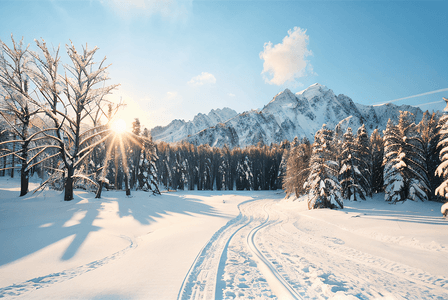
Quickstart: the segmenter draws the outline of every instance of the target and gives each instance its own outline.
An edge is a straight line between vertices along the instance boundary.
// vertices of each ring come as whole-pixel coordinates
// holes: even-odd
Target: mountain
[[[180,141],[207,128],[214,126],[217,124],[222,123],[236,116],[237,112],[229,108],[225,108],[221,109],[212,109],[207,115],[200,113],[194,117],[193,121],[174,120],[164,127],[158,126],[152,129],[151,132],[153,139],[157,141],[174,142]]]
[[[153,129],[154,133],[165,132],[170,132],[170,140],[164,139],[162,134],[152,136],[156,140],[175,141],[186,140],[196,145],[203,144],[220,147],[226,144],[231,147],[255,145],[260,142],[265,144],[278,143],[286,139],[291,141],[296,136],[300,138],[306,137],[313,142],[315,132],[325,124],[330,128],[335,128],[339,123],[343,131],[350,126],[355,132],[364,123],[369,134],[376,128],[384,130],[389,118],[396,122],[398,121],[399,111],[409,111],[415,115],[417,122],[421,120],[423,113],[419,108],[406,105],[399,106],[392,104],[374,106],[363,105],[354,103],[351,98],[341,94],[336,96],[331,89],[317,83],[304,90],[295,94],[288,89],[278,94],[261,110],[253,110],[232,116],[228,115],[229,119],[225,121],[218,121],[208,127],[203,123],[202,130],[185,134],[184,126],[180,126],[177,132],[174,125],[168,130],[164,129],[170,126],[174,121],[166,127]],[[202,126],[191,125],[191,128],[198,128]],[[191,124],[195,123],[196,116]]]

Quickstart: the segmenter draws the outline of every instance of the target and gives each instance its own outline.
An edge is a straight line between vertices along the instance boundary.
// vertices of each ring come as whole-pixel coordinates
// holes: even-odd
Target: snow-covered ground
[[[284,193],[271,191],[255,192],[214,191],[172,192],[150,197],[148,193],[133,191],[133,197],[126,199],[124,192],[104,191],[102,199],[94,199],[94,194],[77,190],[75,200],[66,203],[61,192],[49,191],[18,198],[19,181],[0,178],[0,298],[23,299],[232,299],[385,299],[448,299],[448,220],[442,217],[439,203],[414,203],[409,201],[403,204],[391,205],[384,203],[382,194],[361,202],[346,202],[343,210],[307,210],[305,201],[284,200]]]

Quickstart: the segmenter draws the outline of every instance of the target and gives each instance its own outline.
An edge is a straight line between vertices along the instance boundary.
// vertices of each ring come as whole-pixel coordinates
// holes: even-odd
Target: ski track
[[[48,287],[54,284],[63,282],[92,271],[112,261],[120,258],[132,249],[134,249],[139,245],[128,236],[119,236],[122,238],[130,242],[129,246],[108,256],[77,267],[39,277],[34,278],[18,284],[14,284],[6,287],[0,288],[0,298],[8,297],[8,299],[18,297],[35,290]]]
[[[217,275],[222,273],[222,265],[219,265],[221,261],[225,262],[227,259],[226,255],[229,242],[234,235],[252,221],[251,217],[249,220],[240,213],[238,216],[230,221],[216,232],[200,252],[193,263],[183,282],[178,294],[178,299],[212,299],[216,297],[216,286],[219,284]],[[239,204],[238,209],[243,204],[254,201],[253,199]]]
[[[388,297],[392,299],[448,299],[448,278],[430,274],[419,269],[364,252],[346,245],[344,241],[335,237],[326,237],[325,227],[337,226],[329,223],[322,227],[316,227],[314,223],[321,221],[300,212],[279,207],[281,199],[254,199],[238,204],[239,214],[216,232],[198,254],[183,282],[178,294],[178,299],[327,299],[336,295],[364,299],[374,299]],[[96,269],[112,261],[120,258],[139,244],[127,236],[120,236],[130,242],[129,246],[106,257],[77,267],[31,279],[21,283],[0,288],[0,298],[13,298],[25,295],[32,291],[66,281]]]
[[[198,256],[184,280],[178,299],[328,299],[337,295],[349,299],[374,299],[387,297],[391,299],[448,299],[448,278],[430,274],[419,269],[364,252],[346,245],[344,241],[335,237],[326,236],[325,227],[311,229],[305,225],[311,220],[309,216],[296,211],[276,207],[281,200],[266,200],[243,201],[239,206],[240,213],[237,218],[230,221],[213,236]],[[335,226],[330,223],[325,226]]]
[[[272,256],[268,254],[265,255],[266,251],[262,251],[257,245],[255,241],[255,236],[257,232],[268,227],[269,226],[273,226],[279,223],[279,221],[269,221],[270,216],[268,211],[266,209],[266,204],[262,207],[267,216],[265,221],[257,227],[253,228],[247,236],[247,244],[249,248],[255,256],[257,256],[259,264],[259,268],[261,268],[262,272],[267,279],[269,285],[274,289],[278,297],[282,299],[302,299],[301,297],[289,283],[280,273],[282,270],[281,268],[277,268],[275,264],[268,259]]]

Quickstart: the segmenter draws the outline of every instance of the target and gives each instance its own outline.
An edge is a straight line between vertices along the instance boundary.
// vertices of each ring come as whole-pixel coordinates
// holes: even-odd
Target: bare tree
[[[98,49],[97,46],[90,51],[87,46],[83,47],[82,52],[78,52],[72,43],[66,46],[67,53],[71,61],[71,65],[64,65],[65,76],[58,75],[59,57],[59,47],[55,52],[55,56],[51,55],[44,41],[35,41],[43,54],[43,58],[34,52],[37,69],[34,77],[34,81],[46,103],[45,112],[53,121],[55,134],[47,136],[57,141],[57,146],[63,165],[60,171],[64,173],[65,187],[64,200],[68,201],[73,199],[74,180],[79,177],[96,184],[90,178],[81,172],[81,168],[85,159],[90,156],[95,149],[109,137],[110,131],[109,127],[100,123],[101,116],[107,116],[105,109],[109,102],[103,98],[119,85],[106,86],[105,81],[109,79],[106,72],[110,65],[104,66],[106,57],[98,64],[94,62],[93,58]]]
[[[36,145],[36,141],[43,138],[37,136],[42,133],[40,128],[35,129],[30,132],[30,128],[37,125],[31,121],[38,119],[36,117],[40,110],[40,106],[38,102],[30,96],[29,89],[29,84],[28,69],[30,61],[30,56],[28,52],[28,47],[24,48],[23,43],[23,39],[17,43],[11,35],[12,44],[12,48],[8,47],[4,42],[0,40],[0,95],[2,99],[0,112],[15,137],[11,140],[0,143],[0,145],[12,144],[12,147],[3,147],[6,153],[0,157],[8,156],[12,156],[12,172],[14,172],[14,157],[18,158],[20,162],[21,178],[21,187],[20,196],[27,194],[29,183],[29,171],[32,166],[31,162],[46,149],[43,145]],[[14,149],[16,144],[22,145],[18,150]]]

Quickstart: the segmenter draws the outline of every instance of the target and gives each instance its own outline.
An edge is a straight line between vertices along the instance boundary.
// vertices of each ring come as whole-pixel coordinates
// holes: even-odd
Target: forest
[[[344,200],[364,200],[374,193],[385,192],[385,201],[392,203],[408,200],[421,201],[444,201],[448,191],[448,116],[426,111],[421,121],[416,124],[414,115],[405,111],[400,113],[398,124],[394,124],[389,120],[385,132],[375,130],[369,135],[364,125],[359,128],[327,128],[325,124],[315,135],[314,141],[296,138],[290,142],[285,140],[280,144],[250,146],[245,148],[219,148],[182,142],[177,143],[153,142],[148,128],[142,128],[138,119],[134,121],[130,132],[118,133],[112,129],[114,116],[123,104],[110,102],[107,97],[118,85],[105,85],[108,78],[105,58],[98,63],[93,59],[98,48],[88,49],[87,45],[79,52],[73,44],[65,45],[70,64],[60,64],[59,48],[49,50],[44,40],[36,41],[37,52],[12,39],[12,48],[0,40],[0,176],[20,176],[21,184],[20,196],[27,195],[30,176],[38,176],[42,182],[38,190],[47,187],[64,191],[64,200],[72,200],[74,188],[90,190],[100,199],[103,188],[122,190],[129,196],[132,190],[142,190],[158,194],[163,190],[272,190],[283,189],[287,196],[308,195],[308,208],[344,208]]]

